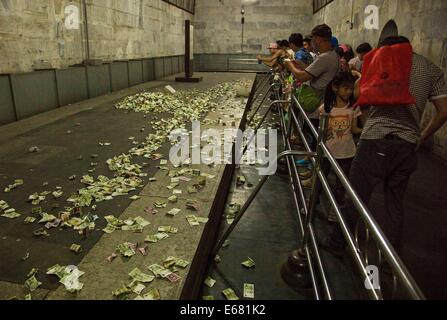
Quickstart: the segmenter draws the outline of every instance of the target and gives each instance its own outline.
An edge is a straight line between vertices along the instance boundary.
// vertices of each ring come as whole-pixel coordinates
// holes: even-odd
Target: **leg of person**
[[[368,205],[373,191],[376,186],[384,180],[387,159],[383,140],[361,140],[357,152],[356,156],[353,161],[349,176],[350,184],[364,204]],[[340,209],[350,230],[354,230],[358,217],[357,211],[351,199],[346,196]],[[326,247],[334,248],[338,251],[342,251],[347,244],[340,226],[336,225],[329,238]]]
[[[339,206],[343,203],[346,194],[345,189],[337,175],[334,190],[334,196]],[[353,159],[354,158],[350,158],[348,159],[338,159],[337,161],[343,172],[348,178],[350,176],[349,175]],[[336,215],[335,210],[331,209],[328,213],[328,221],[330,222],[334,222],[334,223],[338,221]]]
[[[306,139],[312,151],[316,151],[317,147],[317,141],[315,137],[312,132],[312,131],[307,122],[304,122],[303,131],[306,137]],[[297,165],[300,166],[306,167],[311,165],[311,162],[309,157],[305,157],[305,158],[296,162]],[[310,119],[311,122],[313,126],[317,131],[318,129],[319,123],[319,119]]]
[[[403,141],[395,144],[390,152],[394,152],[394,156],[395,162],[391,163],[390,170],[385,181],[384,186],[385,205],[386,211],[385,219],[383,227],[385,234],[393,247],[399,253],[401,250],[401,240],[404,218],[404,212],[403,201],[410,177],[417,167],[417,155],[415,151],[416,146]]]

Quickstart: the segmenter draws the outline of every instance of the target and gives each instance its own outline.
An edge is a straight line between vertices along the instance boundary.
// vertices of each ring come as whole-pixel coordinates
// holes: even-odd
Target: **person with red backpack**
[[[420,145],[442,127],[447,120],[447,88],[443,71],[437,66],[426,58],[413,52],[410,42],[406,37],[389,37],[382,41],[379,48],[366,55],[360,87],[360,96],[358,101],[359,105],[371,105],[370,115],[365,125],[349,175],[350,182],[362,201],[367,205],[376,186],[383,184],[385,201],[386,219],[381,226],[394,249],[400,253],[402,245],[401,239],[404,217],[403,202],[409,179],[417,167],[417,151]],[[346,242],[340,227],[336,226],[329,238],[321,243],[322,247],[337,256],[343,255]],[[351,200],[346,198],[341,210],[352,232],[356,222],[356,210]],[[421,131],[421,120],[428,100],[434,104],[437,113],[426,128]]]

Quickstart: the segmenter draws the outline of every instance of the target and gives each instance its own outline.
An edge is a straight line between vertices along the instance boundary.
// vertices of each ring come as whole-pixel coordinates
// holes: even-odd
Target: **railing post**
[[[281,275],[284,281],[293,287],[303,289],[310,288],[312,285],[311,276],[309,272],[308,250],[307,250],[309,243],[311,224],[312,225],[316,204],[321,192],[319,192],[321,189],[318,174],[324,159],[324,154],[321,145],[325,142],[326,138],[328,119],[328,115],[324,114],[321,118],[320,122],[317,149],[315,158],[314,173],[312,179],[312,191],[305,222],[303,239],[300,248],[291,253],[281,269]]]
[[[312,223],[314,217],[315,209],[322,191],[321,187],[321,183],[318,177],[318,172],[320,172],[324,159],[324,153],[321,145],[326,142],[327,131],[329,114],[324,113],[320,118],[320,122],[318,132],[318,142],[316,151],[317,155],[315,159],[314,171],[312,176],[311,195],[309,201],[309,209],[308,214],[306,218],[306,222],[305,233],[303,239],[301,251],[302,249],[303,253],[305,248],[308,244],[309,236],[309,228]]]

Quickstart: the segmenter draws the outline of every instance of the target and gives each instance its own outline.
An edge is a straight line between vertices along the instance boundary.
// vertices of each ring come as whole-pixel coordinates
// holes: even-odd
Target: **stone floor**
[[[102,216],[113,215],[121,218],[144,216],[144,208],[155,201],[168,197],[166,185],[170,183],[167,176],[156,168],[157,162],[141,158],[136,163],[151,162],[145,170],[149,175],[143,181],[148,184],[143,190],[132,193],[141,195],[141,199],[133,202],[127,197],[120,197],[97,204],[97,229],[83,240],[72,230],[51,230],[48,238],[33,238],[33,231],[38,228],[36,224],[24,225],[21,218],[13,220],[3,218],[0,227],[0,255],[2,259],[0,266],[0,296],[23,298],[23,290],[18,292],[31,268],[39,268],[40,272],[38,278],[43,284],[44,293],[33,294],[33,298],[62,299],[112,299],[111,292],[129,282],[128,273],[137,266],[144,272],[145,266],[156,263],[160,264],[169,256],[175,256],[192,262],[204,225],[191,229],[184,216],[179,225],[179,234],[164,241],[163,245],[150,247],[148,257],[136,256],[129,260],[117,259],[110,265],[105,259],[115,251],[116,245],[127,241],[142,243],[148,231],[155,231],[160,225],[171,225],[172,221],[161,214],[150,218],[151,225],[147,227],[144,234],[134,234],[126,232],[116,232],[105,236],[101,230],[106,224]],[[32,206],[26,200],[30,194],[61,186],[64,191],[63,199],[82,187],[80,178],[89,168],[90,161],[99,162],[94,175],[111,175],[104,161],[111,157],[128,151],[132,146],[129,137],[134,136],[137,141],[147,136],[152,129],[140,132],[141,126],[150,120],[141,114],[114,109],[114,103],[123,97],[145,89],[157,91],[169,84],[177,89],[206,89],[218,84],[240,79],[253,80],[253,74],[210,74],[204,75],[204,82],[197,84],[180,84],[173,82],[174,77],[140,86],[58,110],[0,128],[10,137],[1,141],[1,158],[0,181],[2,189],[16,179],[23,178],[26,184],[9,193],[2,194],[1,199],[6,201],[19,212],[30,213]],[[69,294],[58,284],[57,277],[45,275],[46,269],[55,264],[77,266],[86,273],[80,280],[86,285],[78,295]],[[201,210],[200,215],[207,216],[220,180],[224,165],[212,167],[201,165],[196,168],[215,176],[197,197]],[[186,272],[179,283],[170,286],[162,284],[158,289],[164,299],[175,299],[179,298]],[[83,250],[78,256],[68,250],[73,242],[82,245]],[[55,214],[59,211],[50,209],[56,200],[42,203],[43,211]],[[171,145],[167,143],[158,151],[167,157]],[[187,195],[185,191],[176,207],[184,207]],[[38,153],[28,153],[30,146],[37,146],[42,150]],[[112,146],[100,147],[97,142],[111,142]],[[208,118],[219,117],[219,111],[208,114]],[[241,117],[245,106],[242,99],[239,112]],[[154,176],[158,178],[157,182],[148,183],[148,179]],[[20,260],[28,251],[31,256],[25,261]],[[69,182],[70,175],[77,175],[78,179]],[[99,154],[97,159],[90,159],[91,154]],[[226,110],[236,116],[237,110]],[[43,182],[50,183],[46,188],[42,186]],[[78,155],[83,155],[83,160],[77,160]],[[65,204],[60,201],[60,208]]]

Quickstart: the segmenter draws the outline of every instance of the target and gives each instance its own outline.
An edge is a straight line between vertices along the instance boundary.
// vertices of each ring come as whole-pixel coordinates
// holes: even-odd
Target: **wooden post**
[[[189,20],[185,20],[185,77],[180,77],[176,78],[176,82],[199,82],[203,80],[202,77],[193,77],[194,71],[194,66],[193,47],[192,42],[191,21]]]

